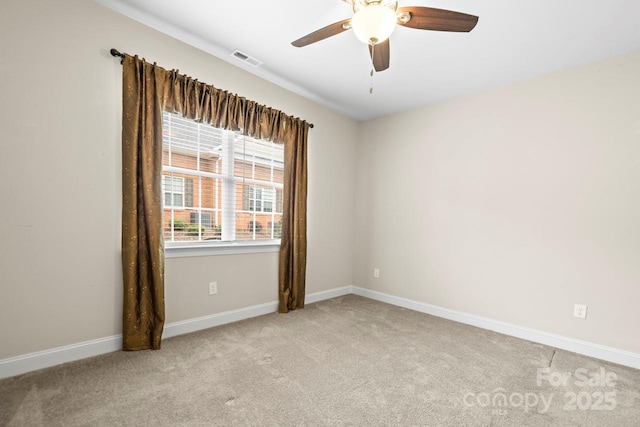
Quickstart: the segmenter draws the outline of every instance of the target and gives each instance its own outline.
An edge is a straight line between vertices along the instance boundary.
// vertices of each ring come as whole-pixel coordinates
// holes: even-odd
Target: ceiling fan
[[[392,0],[341,0],[353,7],[354,16],[350,18],[332,24],[306,35],[291,44],[296,47],[303,47],[353,28],[356,35],[360,40],[369,45],[369,49],[375,71],[385,71],[389,66],[390,56],[389,37],[397,25],[416,29],[455,32],[470,32],[476,25],[478,21],[477,16],[453,11],[420,6],[398,7],[398,1]]]

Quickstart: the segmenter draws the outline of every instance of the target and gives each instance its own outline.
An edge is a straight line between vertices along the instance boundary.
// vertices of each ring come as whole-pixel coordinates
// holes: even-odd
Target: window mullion
[[[202,229],[202,178],[198,176],[198,203],[196,213],[197,211],[197,220],[198,240],[203,240]],[[197,149],[196,170],[201,173],[201,127],[199,124],[197,127]]]
[[[219,203],[220,191],[219,187],[220,183],[220,179],[215,179],[214,182],[214,195],[215,199],[214,200],[215,226],[221,225],[220,220],[220,208]],[[220,162],[216,161],[215,166],[215,172],[219,174],[219,163]]]
[[[170,215],[170,220],[169,224],[171,236],[171,241],[175,241],[175,211],[173,205],[173,195],[171,192]],[[168,122],[168,138],[169,142],[168,155],[168,165],[170,166],[172,163],[172,125],[171,116],[167,114]],[[173,189],[173,175],[171,172],[170,177],[170,181],[171,189]],[[166,189],[166,179],[165,181],[165,191]],[[163,193],[166,194],[166,191]]]
[[[231,132],[223,132],[223,157],[222,166],[224,179],[223,184],[222,228],[221,239],[224,241],[230,241],[235,240],[235,209],[236,197],[234,173],[234,134]]]

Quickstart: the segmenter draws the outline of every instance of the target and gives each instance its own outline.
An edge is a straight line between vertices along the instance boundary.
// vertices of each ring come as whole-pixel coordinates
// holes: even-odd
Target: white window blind
[[[236,242],[279,239],[281,231],[284,154],[282,145],[241,135],[205,124],[201,124],[174,114],[163,112],[163,192],[164,202],[163,221],[165,242],[167,246],[209,243],[213,245],[223,242]]]

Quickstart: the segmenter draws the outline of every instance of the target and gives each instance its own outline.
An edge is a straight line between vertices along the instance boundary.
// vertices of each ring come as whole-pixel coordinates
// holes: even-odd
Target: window
[[[256,212],[274,212],[274,208],[276,212],[282,212],[282,189],[264,188],[256,186],[247,186],[244,188],[243,199],[243,209]]]
[[[180,177],[175,177],[171,175],[163,175],[163,203],[165,207],[184,207],[184,178]]]
[[[249,204],[248,206],[248,210],[258,212],[272,212],[274,207],[275,201],[275,191],[270,188],[261,188],[254,186],[250,186],[248,189],[248,200]]]
[[[248,137],[229,131],[198,123],[175,114],[164,112],[163,117],[163,163],[164,235],[167,246],[201,245],[207,243],[214,245],[224,242],[240,243],[254,241],[266,241],[279,239],[281,231],[284,154],[283,145]]]

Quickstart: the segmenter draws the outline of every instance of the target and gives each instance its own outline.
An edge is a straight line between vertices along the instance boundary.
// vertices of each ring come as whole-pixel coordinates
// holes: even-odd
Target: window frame
[[[166,241],[164,244],[165,258],[173,258],[250,253],[258,253],[279,252],[281,239],[277,238],[269,239],[255,239],[255,232],[252,240],[210,240]],[[232,222],[234,237],[236,232],[235,217],[237,213],[248,212],[243,209],[237,207],[235,196],[235,186],[240,182],[253,188],[266,188],[272,192],[272,210],[268,212],[258,211],[247,211],[253,214],[266,214],[271,215],[270,221],[277,216],[282,217],[282,212],[277,213],[278,197],[282,198],[283,184],[273,181],[273,169],[271,173],[271,182],[254,179],[250,179],[235,176],[233,163],[238,160],[234,151],[234,140],[238,133],[223,130],[225,137],[232,133],[231,142],[226,145],[232,151],[223,162],[223,170],[221,174],[215,174],[217,178],[222,180],[222,187],[227,186],[227,192],[232,191],[233,196],[233,202],[228,201],[232,206],[231,213],[234,217]],[[163,161],[162,169],[163,181],[168,174],[174,179],[179,177],[182,181],[182,193],[175,193],[182,196],[182,206],[165,206],[164,180],[163,183],[163,212],[167,209],[196,207],[186,205],[186,184],[187,178],[173,175],[175,173],[186,173],[200,177],[213,174],[196,170],[188,170],[166,165]],[[163,151],[164,149],[165,114],[173,114],[163,111]],[[229,215],[229,208],[221,206],[222,216]],[[206,212],[210,210],[199,206],[192,212]],[[182,120],[191,120],[178,115]],[[224,163],[229,165],[225,170]],[[193,121],[197,125],[203,124]],[[282,164],[282,172],[284,168]]]

